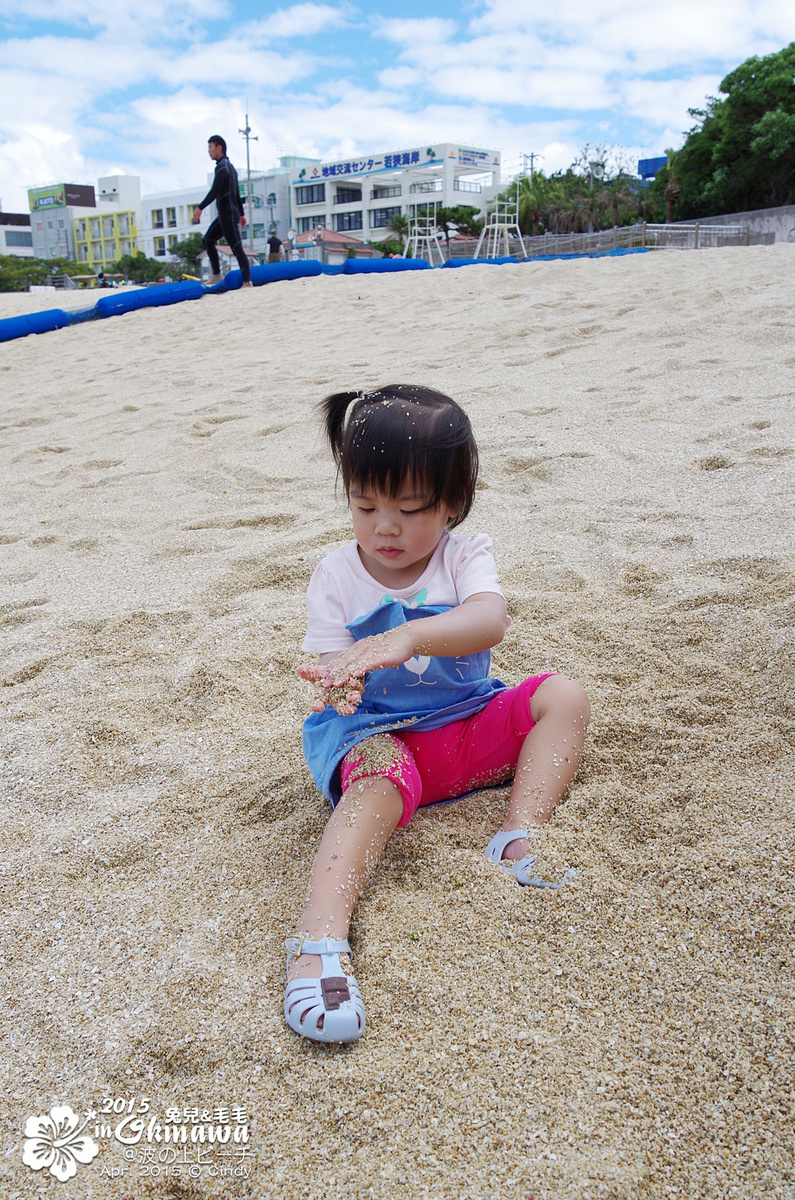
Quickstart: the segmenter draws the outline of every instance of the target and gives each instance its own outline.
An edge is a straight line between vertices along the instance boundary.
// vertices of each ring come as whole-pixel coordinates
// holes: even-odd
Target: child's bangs
[[[453,455],[450,447],[442,444],[446,439],[438,437],[439,414],[415,404],[386,398],[361,408],[352,414],[345,432],[345,445],[342,460],[343,484],[348,495],[353,486],[365,493],[376,492],[394,499],[408,486],[423,496],[429,507],[435,507],[446,500],[449,489]]]

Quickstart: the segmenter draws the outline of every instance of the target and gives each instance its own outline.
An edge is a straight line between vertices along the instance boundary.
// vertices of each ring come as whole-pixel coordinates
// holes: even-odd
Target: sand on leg
[[[505,832],[517,829],[534,830],[547,821],[565,795],[581,761],[585,735],[590,715],[590,703],[586,692],[577,682],[563,675],[553,675],[539,685],[530,702],[531,714],[536,724],[525,738],[519,757],[502,828]],[[531,839],[517,838],[505,847],[502,858],[518,861],[531,851]]]
[[[366,777],[353,782],[347,789],[326,825],[311,875],[307,903],[297,922],[297,929],[311,940],[326,938],[346,939],[353,910],[389,839],[403,815],[403,800],[397,785],[382,777]],[[315,955],[304,954],[293,960],[290,966],[289,979],[320,977],[320,959]]]

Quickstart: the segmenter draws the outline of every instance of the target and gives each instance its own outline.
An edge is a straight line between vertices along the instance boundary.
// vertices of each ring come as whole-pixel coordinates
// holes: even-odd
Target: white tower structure
[[[434,252],[438,253],[438,260],[440,264],[444,263],[444,257],[439,239],[436,225],[435,216],[419,215],[410,222],[406,251],[406,255],[419,259],[425,259],[430,265],[434,265]]]
[[[518,222],[518,181],[517,184],[517,198],[513,200],[508,199],[502,200],[498,198],[495,203],[495,209],[488,214],[486,222],[478,240],[474,256],[475,260],[481,256],[481,250],[485,250],[482,257],[490,259],[511,256],[510,239],[518,240],[521,247],[521,257],[528,258],[527,252]],[[501,249],[504,243],[504,255]]]

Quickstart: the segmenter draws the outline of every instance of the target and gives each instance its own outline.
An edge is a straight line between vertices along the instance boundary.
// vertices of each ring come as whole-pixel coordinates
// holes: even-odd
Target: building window
[[[385,199],[401,195],[401,188],[398,184],[397,186],[390,186],[374,187],[371,192],[371,199]]]
[[[165,239],[162,237],[154,238],[154,253],[155,257],[165,257],[166,250],[165,249]]]
[[[308,233],[316,229],[325,229],[325,216],[318,217],[312,217],[298,218],[297,223],[297,233]]]
[[[386,228],[389,224],[393,217],[400,214],[401,210],[400,206],[369,210],[369,225],[370,229]]]
[[[325,202],[325,184],[318,184],[298,187],[296,190],[296,204],[301,205],[323,203]]]
[[[178,239],[177,235],[169,235],[168,240],[168,248],[170,252],[173,248],[177,245]]]
[[[362,194],[360,189],[338,187],[334,201],[335,204],[343,204],[356,203],[362,201]]]
[[[129,256],[131,252],[131,244],[129,240],[121,240],[119,244],[119,256],[122,257]]]
[[[118,227],[120,235],[125,235],[129,233],[130,229],[129,217],[128,214],[120,214],[118,220]]]
[[[53,225],[52,221],[48,221],[47,225],[48,229],[52,230],[53,229]]]
[[[151,211],[152,221],[152,227],[156,229],[163,229],[163,209],[157,209]]]
[[[363,226],[363,214],[360,210],[355,212],[339,213],[334,214],[333,223],[334,230],[341,232],[353,230],[362,230]]]
[[[113,237],[113,215],[109,216],[102,217],[102,237],[109,238]]]
[[[87,262],[88,258],[88,249],[87,245],[81,245],[78,249],[78,261]]]
[[[90,236],[94,239],[100,238],[100,222],[98,218],[94,218],[89,221]]]
[[[167,223],[169,228],[173,228],[177,226],[176,207],[170,207],[166,209]]]
[[[410,185],[410,193],[426,193],[442,191],[443,187],[442,180],[434,180],[436,181],[414,183]]]
[[[26,247],[32,247],[33,243],[32,237],[32,233],[28,232],[14,231],[6,229],[5,237],[7,246]]]
[[[268,194],[266,202],[268,206],[276,206],[276,194],[272,192]]]
[[[265,228],[264,224],[253,224],[253,235],[254,239],[260,239],[265,237]]]
[[[93,260],[102,260],[102,242],[93,242],[91,251]]]
[[[64,220],[59,218],[58,223],[58,227],[61,229],[65,228],[64,227]]]
[[[37,227],[36,225],[37,232],[43,232],[43,222],[37,222]]]

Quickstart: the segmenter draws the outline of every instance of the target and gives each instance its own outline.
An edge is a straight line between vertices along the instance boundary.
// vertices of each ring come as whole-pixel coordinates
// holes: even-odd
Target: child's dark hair
[[[227,153],[227,146],[224,138],[219,135],[211,135],[208,139],[208,144],[213,143],[221,147],[225,157]]]
[[[343,392],[328,396],[322,403],[326,432],[347,496],[353,483],[367,491],[372,489],[392,498],[397,496],[406,481],[415,481],[426,490],[429,508],[445,504],[457,512],[448,524],[452,528],[464,522],[473,502],[478,469],[478,452],[468,417],[461,407],[448,396],[427,387],[393,384],[368,392]]]

